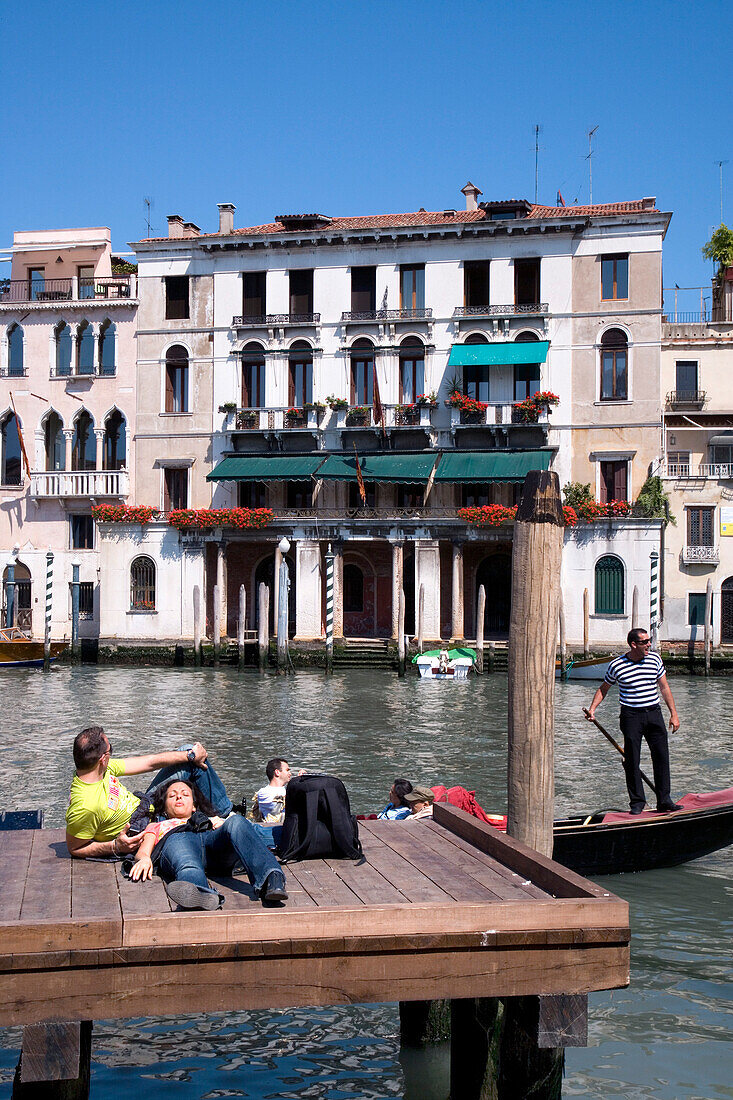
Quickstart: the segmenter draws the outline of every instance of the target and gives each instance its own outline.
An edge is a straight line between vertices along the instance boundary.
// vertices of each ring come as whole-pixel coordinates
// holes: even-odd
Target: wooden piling
[[[589,638],[589,591],[586,587],[583,592],[583,655],[586,659],[590,657]]]
[[[13,1085],[12,1100],[89,1100],[92,1021],[60,1022],[27,1025],[23,1030],[22,1050]]]
[[[486,666],[486,670],[488,674],[493,674],[495,668],[496,650],[495,642],[489,642]]]
[[[245,640],[246,618],[246,589],[242,583],[239,590],[239,613],[237,639],[238,649],[238,667],[241,671],[245,664]]]
[[[419,587],[418,606],[418,634],[417,638],[418,650],[421,654],[423,652],[424,622],[425,586],[421,583]]]
[[[712,579],[709,578],[706,585],[704,627],[704,647],[705,675],[709,677],[711,669],[712,628]]]
[[[405,634],[405,597],[404,590],[400,587],[399,596],[398,625],[398,674],[400,678],[405,677],[406,667]]]
[[[480,585],[478,593],[476,625],[476,641],[477,657],[475,666],[477,673],[483,674],[484,670],[484,626],[485,612],[486,594],[484,585]]]
[[[221,636],[221,618],[220,595],[220,590],[218,585],[214,585],[213,592],[213,655],[214,665],[218,665],[220,660]]]
[[[265,583],[261,582],[259,586],[258,597],[258,664],[260,671],[265,671],[268,665],[269,655],[269,590]]]
[[[566,634],[564,607],[562,589],[559,596],[559,645],[560,651],[559,655],[560,663],[560,678],[564,681],[568,678],[566,669],[567,659]]]
[[[194,664],[199,667],[202,663],[201,640],[201,597],[199,585],[195,585],[193,589],[193,619],[194,641]]]

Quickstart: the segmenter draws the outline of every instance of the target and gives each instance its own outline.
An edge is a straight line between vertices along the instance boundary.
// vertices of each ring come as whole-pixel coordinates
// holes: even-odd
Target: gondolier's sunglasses
[[[641,647],[646,647],[651,646],[652,642],[650,638],[645,640],[641,640],[634,643]]]

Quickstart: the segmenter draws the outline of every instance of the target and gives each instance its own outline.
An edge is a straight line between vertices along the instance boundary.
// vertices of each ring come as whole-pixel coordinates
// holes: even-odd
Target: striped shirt
[[[658,653],[650,652],[640,661],[635,662],[625,654],[610,661],[604,682],[609,685],[617,683],[619,687],[620,705],[637,708],[652,707],[659,704],[660,700],[657,683],[666,674],[663,663]]]

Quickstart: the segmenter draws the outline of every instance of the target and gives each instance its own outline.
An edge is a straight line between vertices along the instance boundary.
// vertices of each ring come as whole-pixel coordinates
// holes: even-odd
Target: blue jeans
[[[268,826],[258,822],[253,822],[254,827],[268,848],[274,848],[278,847],[282,833],[283,825],[272,825]]]
[[[210,890],[206,872],[229,874],[239,863],[243,865],[251,884],[259,891],[270,873],[274,871],[282,875],[282,871],[276,859],[268,849],[252,823],[238,815],[232,815],[219,828],[201,833],[185,832],[173,833],[165,840],[160,857],[159,872],[166,881],[181,880],[192,882],[204,889]]]
[[[158,772],[147,789],[146,794],[151,797],[156,789],[173,781],[184,781],[193,783],[197,788],[210,802],[213,806],[217,816],[225,817],[231,812],[233,803],[227,794],[223,783],[209,759],[205,769],[193,764],[171,765]],[[187,751],[193,746],[189,745],[181,745],[178,751]]]

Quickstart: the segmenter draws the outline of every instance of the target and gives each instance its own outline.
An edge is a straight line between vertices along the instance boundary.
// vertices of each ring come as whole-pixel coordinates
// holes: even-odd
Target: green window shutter
[[[624,574],[623,565],[619,558],[608,555],[598,560],[595,569],[595,614],[624,614]]]

